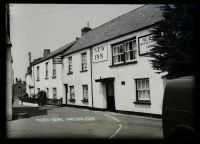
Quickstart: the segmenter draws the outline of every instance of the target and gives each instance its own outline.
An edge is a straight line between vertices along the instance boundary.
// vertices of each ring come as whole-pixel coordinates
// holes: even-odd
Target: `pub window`
[[[83,85],[83,100],[88,100],[88,85]]]
[[[72,73],[72,57],[69,57],[68,59],[69,69],[69,73]]]
[[[57,99],[57,89],[55,88],[53,88],[53,99]]]
[[[74,86],[69,86],[70,90],[70,99],[75,99],[75,95]]]
[[[134,39],[132,40],[131,40],[119,43],[119,44],[113,46],[112,49],[113,57],[112,55],[113,59],[113,64],[118,64],[130,62],[135,60],[136,58],[136,40]]]
[[[145,79],[137,79],[136,82],[136,93],[137,99],[136,97],[137,101],[141,101],[150,102],[150,94],[149,79],[147,78]]]
[[[87,69],[87,54],[86,53],[82,53],[81,55],[82,63],[82,71],[88,70]]]
[[[45,65],[46,69],[45,74],[47,80],[48,77],[48,62],[46,62]]]
[[[135,41],[132,40],[124,43],[125,51],[125,60],[126,62],[131,61],[135,59],[136,59],[136,41],[134,40]]]
[[[57,64],[53,63],[53,77],[56,77],[56,65]]]
[[[37,81],[39,81],[39,66],[37,66]]]

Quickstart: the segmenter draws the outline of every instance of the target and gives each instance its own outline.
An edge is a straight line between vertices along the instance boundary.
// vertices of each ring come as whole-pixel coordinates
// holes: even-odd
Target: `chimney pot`
[[[92,29],[88,27],[85,27],[81,29],[81,36],[82,36],[86,33]]]
[[[44,49],[43,57],[48,56],[46,55],[50,54],[50,49]]]

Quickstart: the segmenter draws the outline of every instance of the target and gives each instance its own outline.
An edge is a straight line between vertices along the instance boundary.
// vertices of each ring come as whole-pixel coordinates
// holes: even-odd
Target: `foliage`
[[[197,14],[197,6],[192,4],[182,5],[172,5],[166,4],[168,5],[161,6],[162,15],[164,19],[159,22],[152,31],[153,35],[153,40],[157,43],[150,51],[150,55],[153,59],[150,60],[152,63],[153,68],[162,72],[167,72],[166,78],[174,78],[182,76],[195,75],[195,55],[196,51],[195,50],[196,46],[194,45],[195,41],[195,33],[194,28],[196,20]]]

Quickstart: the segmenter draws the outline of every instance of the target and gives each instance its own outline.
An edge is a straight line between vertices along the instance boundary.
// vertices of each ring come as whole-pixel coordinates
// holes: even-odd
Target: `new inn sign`
[[[93,62],[98,62],[107,60],[107,46],[106,45],[102,45],[100,46],[94,47],[93,52]]]

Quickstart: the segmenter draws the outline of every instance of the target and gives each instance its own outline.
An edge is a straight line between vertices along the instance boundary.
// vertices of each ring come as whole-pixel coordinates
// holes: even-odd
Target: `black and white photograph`
[[[35,138],[98,139],[110,140],[115,139],[170,140],[194,140],[196,136],[195,113],[195,87],[196,65],[195,60],[196,48],[195,44],[196,32],[195,33],[198,6],[194,4],[86,4],[26,3],[5,3],[6,13],[6,126],[6,135],[7,139]]]

